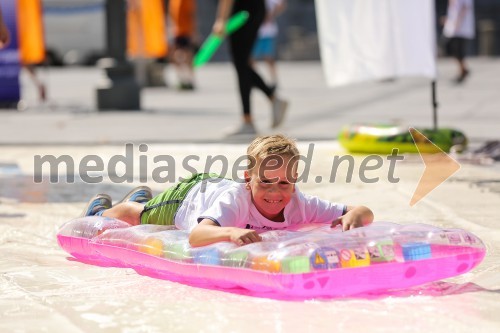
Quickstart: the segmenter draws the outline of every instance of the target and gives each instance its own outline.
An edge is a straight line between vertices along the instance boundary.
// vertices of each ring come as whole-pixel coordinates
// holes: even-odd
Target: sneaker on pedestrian
[[[180,82],[177,88],[179,89],[177,90],[184,91],[191,91],[195,90],[195,87],[193,83],[189,82],[182,82],[181,84]]]
[[[82,211],[81,217],[99,215],[103,213],[101,212],[112,207],[112,200],[110,196],[106,194],[98,194],[91,198],[83,212]]]
[[[272,117],[273,115],[272,124],[272,128],[276,128],[276,127],[280,126],[284,119],[288,106],[288,102],[284,100],[280,99],[276,97],[273,101],[272,104]]]
[[[133,189],[121,200],[117,203],[130,202],[132,202],[145,203],[152,199],[153,195],[152,194],[152,190],[147,186],[140,186]]]
[[[467,77],[468,77],[470,73],[469,70],[466,70],[462,72],[454,81],[456,84],[460,84],[464,82]]]
[[[257,134],[257,133],[253,124],[251,123],[244,122],[238,127],[230,131],[226,134],[226,137],[243,136],[253,136]]]

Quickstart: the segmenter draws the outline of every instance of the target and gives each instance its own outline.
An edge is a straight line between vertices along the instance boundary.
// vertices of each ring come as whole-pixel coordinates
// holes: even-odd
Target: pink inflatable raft
[[[84,217],[67,222],[60,229],[57,235],[59,246],[79,260],[103,265],[134,268],[141,273],[160,278],[195,284],[201,283],[220,288],[240,287],[259,292],[272,292],[276,294],[303,297],[332,296],[346,296],[362,293],[381,292],[414,286],[466,273],[478,265],[485,256],[485,247],[480,239],[467,231],[456,229],[442,229],[423,224],[401,225],[384,222],[376,222],[369,226],[345,232],[320,224],[305,225],[296,230],[269,231],[262,233],[263,241],[239,247],[231,243],[225,242],[194,248],[189,245],[187,232],[165,226],[151,225],[132,226],[122,221],[100,217]]]

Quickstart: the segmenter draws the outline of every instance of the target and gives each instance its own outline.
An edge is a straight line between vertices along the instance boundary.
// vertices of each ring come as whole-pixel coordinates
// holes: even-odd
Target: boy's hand
[[[347,213],[333,221],[330,228],[333,228],[340,224],[342,225],[342,230],[345,231],[360,227],[365,226],[372,223],[374,217],[372,211],[366,207],[362,206],[358,206],[353,208],[349,207]]]
[[[231,231],[230,236],[230,241],[240,246],[247,244],[249,244],[262,241],[262,239],[260,235],[254,230],[237,228],[233,228]]]
[[[348,212],[344,215],[340,217],[333,221],[331,227],[333,228],[337,226],[338,225],[342,225],[342,231],[345,231],[364,226],[363,225],[363,220],[358,216],[354,216]]]

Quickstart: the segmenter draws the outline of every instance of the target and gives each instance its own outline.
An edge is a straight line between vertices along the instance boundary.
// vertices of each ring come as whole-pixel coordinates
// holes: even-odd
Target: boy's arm
[[[189,238],[189,242],[191,246],[195,247],[207,245],[217,242],[226,241],[230,241],[240,246],[243,245],[261,241],[263,239],[254,230],[237,228],[235,227],[221,227],[211,220],[209,219],[203,219],[191,232]]]
[[[341,216],[332,222],[331,228],[341,224],[343,231],[345,231],[364,226],[368,225],[372,223],[374,218],[373,212],[368,208],[364,206],[347,206],[346,213]]]

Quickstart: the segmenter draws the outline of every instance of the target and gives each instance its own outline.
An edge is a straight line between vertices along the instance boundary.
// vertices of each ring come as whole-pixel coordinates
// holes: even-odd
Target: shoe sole
[[[88,208],[93,201],[100,197],[109,200],[110,204],[112,201],[112,200],[110,196],[106,194],[98,194],[94,196],[88,201],[88,202],[83,211],[80,215],[80,217],[84,217],[88,216],[86,214],[88,210]]]
[[[150,193],[152,198],[152,190],[147,186],[138,186],[140,187],[135,187],[135,188],[128,192],[126,196],[115,204],[115,205],[118,204],[129,201],[128,200],[132,195],[134,193],[141,190],[144,190]]]

